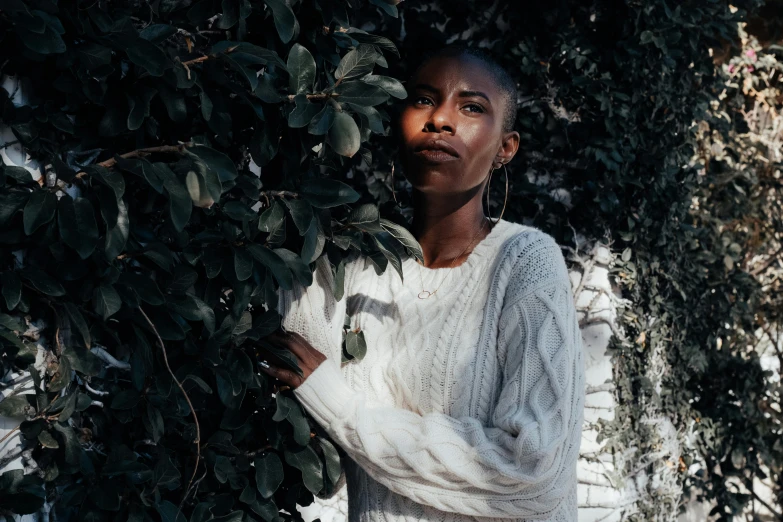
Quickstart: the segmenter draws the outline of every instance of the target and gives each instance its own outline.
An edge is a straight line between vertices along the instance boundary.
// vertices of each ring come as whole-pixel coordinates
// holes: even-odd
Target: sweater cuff
[[[298,387],[294,389],[294,394],[305,408],[322,427],[328,428],[332,422],[341,417],[341,412],[351,401],[356,392],[346,383],[339,367],[328,358],[320,364]]]

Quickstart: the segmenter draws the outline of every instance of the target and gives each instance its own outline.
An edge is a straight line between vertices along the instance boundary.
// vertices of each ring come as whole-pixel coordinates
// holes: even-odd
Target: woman
[[[344,299],[337,303],[331,295],[331,271],[321,261],[312,287],[281,293],[280,309],[285,331],[269,337],[295,354],[304,373],[302,377],[271,364],[265,372],[292,387],[304,407],[351,458],[345,462],[350,521],[454,521],[492,519],[576,521],[576,471],[584,397],[582,346],[565,261],[554,239],[538,229],[484,217],[482,195],[491,172],[509,162],[518,150],[519,134],[511,129],[515,118],[516,93],[514,83],[498,65],[478,50],[448,47],[426,60],[413,76],[400,117],[401,160],[413,189],[414,220],[411,227],[423,250],[423,265],[407,255],[403,261],[404,281],[391,269],[378,277],[369,261],[358,257],[346,268]],[[340,366],[342,329],[346,311],[353,327],[363,330],[368,347],[365,359]]]

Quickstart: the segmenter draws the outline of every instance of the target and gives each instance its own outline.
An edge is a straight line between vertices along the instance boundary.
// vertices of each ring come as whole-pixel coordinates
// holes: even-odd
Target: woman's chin
[[[423,193],[438,193],[440,194],[453,192],[455,188],[454,175],[450,173],[437,169],[421,169],[410,173],[406,171],[406,178],[411,184],[414,189]]]

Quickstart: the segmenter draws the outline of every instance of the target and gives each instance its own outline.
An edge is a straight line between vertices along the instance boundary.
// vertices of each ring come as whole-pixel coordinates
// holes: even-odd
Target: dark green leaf
[[[77,371],[86,375],[97,375],[102,369],[102,361],[90,351],[78,345],[72,345],[63,351],[63,355],[68,359],[72,368]]]
[[[18,210],[22,208],[28,201],[31,195],[31,193],[25,190],[9,190],[9,191],[0,192],[0,227],[4,226]]]
[[[145,302],[155,306],[163,305],[164,297],[155,281],[147,275],[138,274],[136,273],[126,272],[121,274],[118,283],[125,285],[136,293]]]
[[[363,106],[374,106],[383,103],[389,99],[389,95],[382,87],[356,80],[358,81],[348,81],[337,86],[334,91],[338,96],[337,100],[342,103],[351,103]]]
[[[25,394],[6,397],[0,401],[0,416],[14,418],[24,418],[33,416],[36,412],[36,408],[34,402],[34,395],[29,395]]]
[[[358,126],[353,118],[348,114],[344,112],[335,113],[335,120],[328,132],[329,145],[339,154],[343,156],[352,157],[359,149],[361,145],[361,138]]]
[[[388,261],[398,273],[402,281],[403,278],[402,265],[401,259],[394,247],[394,238],[388,232],[381,232],[373,235],[377,247]]]
[[[365,44],[360,44],[357,48],[347,53],[341,60],[334,74],[335,79],[343,80],[352,78],[362,76],[372,71],[378,56],[378,53],[373,45]]]
[[[96,313],[102,316],[104,320],[111,316],[120,310],[122,303],[120,297],[112,285],[102,285],[97,287],[93,293],[93,308]]]
[[[23,221],[25,234],[30,235],[41,226],[50,222],[54,217],[57,206],[57,197],[53,192],[43,189],[36,190],[31,194],[23,211]]]
[[[74,200],[70,195],[66,194],[60,198],[58,205],[58,223],[60,234],[64,242],[78,253],[81,259],[87,259],[96,248],[99,238],[97,223],[95,219],[95,210],[88,199],[79,197]]]
[[[21,297],[22,285],[21,281],[15,272],[6,272],[0,273],[0,283],[2,290],[2,294],[7,306],[8,310],[14,310],[20,301]]]
[[[239,4],[238,0],[222,0],[222,15],[217,22],[216,26],[221,29],[228,29],[234,26],[239,20]]]
[[[272,11],[276,29],[283,43],[286,44],[299,33],[299,24],[289,4],[284,0],[263,0]]]
[[[162,76],[165,71],[173,66],[173,64],[159,47],[153,43],[143,38],[138,38],[131,43],[125,49],[129,59],[134,63],[145,69],[153,76]]]
[[[273,251],[281,257],[299,282],[304,286],[307,287],[311,285],[313,280],[312,272],[309,267],[296,253],[284,248],[278,248]]]
[[[383,231],[380,221],[380,213],[378,207],[373,204],[364,204],[352,210],[348,217],[348,223],[365,232],[372,233]]]
[[[198,274],[192,269],[184,265],[177,265],[174,269],[171,279],[168,284],[167,291],[173,294],[183,294],[188,292],[198,279]]]
[[[152,439],[156,442],[160,441],[164,433],[164,420],[160,410],[151,405],[148,405],[146,411],[148,421],[151,431]]]
[[[320,112],[313,117],[308,126],[308,133],[315,135],[324,135],[329,131],[334,122],[336,113],[332,105],[327,104]]]
[[[347,34],[356,41],[362,43],[369,43],[391,52],[399,57],[400,55],[398,50],[392,41],[387,38],[368,33],[362,30],[353,27],[349,29]]]
[[[252,257],[247,250],[240,248],[236,248],[234,251],[234,263],[235,273],[238,281],[245,281],[252,275],[253,263]]]
[[[46,295],[55,297],[65,295],[65,290],[59,282],[43,271],[30,267],[19,272],[19,274],[33,286],[37,290]]]
[[[363,332],[347,331],[345,339],[345,348],[347,353],[352,356],[353,359],[362,360],[366,354],[367,347]]]
[[[322,467],[321,462],[318,456],[310,446],[307,446],[303,449],[295,452],[285,451],[284,454],[285,459],[288,464],[298,469],[302,472],[302,478],[306,488],[312,493],[316,494],[322,489],[323,485]]]
[[[272,233],[277,230],[283,225],[285,218],[285,212],[283,207],[277,200],[273,200],[269,208],[262,212],[259,218],[259,229],[264,232]]]
[[[305,94],[299,94],[295,96],[295,107],[288,117],[288,126],[294,128],[301,128],[309,125],[311,121],[318,114],[321,109],[321,105],[309,102]]]
[[[162,83],[157,86],[160,97],[166,107],[169,118],[175,122],[183,122],[187,120],[187,107],[184,96],[175,89],[174,89]]]
[[[163,181],[159,176],[153,165],[147,160],[143,158],[123,158],[120,156],[114,156],[117,162],[117,166],[123,170],[133,173],[145,179],[156,192],[163,193]]]
[[[31,172],[25,168],[16,166],[7,165],[5,166],[0,166],[0,172],[13,179],[19,184],[28,185],[36,183],[33,178]]]
[[[271,250],[263,245],[251,244],[246,247],[253,257],[271,271],[281,288],[288,290],[292,289],[293,281],[293,277],[291,272],[284,260]]]
[[[369,75],[362,78],[362,82],[379,87],[392,96],[399,99],[405,99],[407,96],[407,91],[400,81],[391,77],[379,75]]]
[[[190,219],[193,205],[190,195],[186,187],[180,180],[165,164],[155,162],[154,166],[157,171],[159,176],[163,179],[163,185],[169,196],[169,211],[175,230],[182,231]]]
[[[294,222],[298,229],[301,235],[306,235],[305,234],[311,225],[313,214],[312,205],[306,201],[299,199],[287,199],[283,201],[288,207]]]
[[[316,67],[314,58],[306,48],[296,42],[288,54],[287,67],[289,74],[289,88],[292,93],[297,94],[309,93],[313,91],[314,87],[316,72]]]
[[[322,252],[325,245],[326,239],[319,220],[313,215],[310,226],[305,234],[301,255],[303,261],[309,265],[319,257]]]
[[[47,431],[42,431],[38,436],[39,441],[43,447],[50,448],[54,449],[59,448],[59,444],[53,436]]]
[[[254,161],[258,166],[263,167],[268,164],[277,153],[278,144],[278,140],[271,137],[266,125],[259,124],[256,129],[250,144],[250,152]]]
[[[67,302],[63,304],[63,308],[66,312],[71,323],[71,326],[74,327],[75,331],[79,333],[86,347],[89,348],[91,344],[91,335],[87,324],[83,316],[77,306],[72,303]]]
[[[238,176],[235,164],[228,156],[218,151],[206,146],[197,146],[187,149],[188,153],[193,155],[201,160],[205,164],[207,168],[215,172],[221,182],[233,180]]]
[[[177,33],[177,28],[167,24],[150,24],[139,32],[139,36],[144,39],[156,44],[163,41]]]
[[[326,467],[327,475],[332,484],[336,484],[338,482],[341,472],[341,462],[339,454],[335,446],[328,440],[323,438],[322,438],[318,438],[323,453]]]
[[[398,15],[398,10],[395,4],[390,3],[385,0],[370,0],[370,3],[377,6],[387,14],[397,19]]]
[[[301,195],[316,208],[328,208],[356,202],[359,198],[359,194],[352,188],[346,184],[336,180],[325,178],[303,180],[301,184]]]
[[[17,28],[17,32],[24,45],[36,52],[45,55],[63,53],[66,51],[66,44],[57,32],[47,25],[43,33],[39,34],[33,33],[21,28]]]
[[[156,505],[156,509],[161,518],[161,522],[187,522],[187,519],[177,505],[169,501],[165,500]]]
[[[125,190],[125,181],[121,172],[120,171],[99,166],[91,166],[85,167],[85,171],[89,173],[96,180],[112,190],[117,201],[123,197]]]
[[[421,262],[423,262],[423,253],[420,245],[413,235],[404,227],[386,219],[381,219],[380,222],[384,229],[402,245],[412,255]]]

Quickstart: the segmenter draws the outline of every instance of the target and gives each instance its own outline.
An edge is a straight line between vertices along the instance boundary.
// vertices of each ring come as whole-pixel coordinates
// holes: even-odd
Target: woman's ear
[[[520,139],[520,134],[516,131],[511,131],[504,133],[501,144],[501,145],[495,158],[495,163],[502,163],[507,164],[513,159],[519,147]]]

